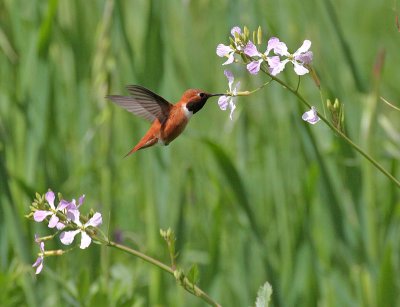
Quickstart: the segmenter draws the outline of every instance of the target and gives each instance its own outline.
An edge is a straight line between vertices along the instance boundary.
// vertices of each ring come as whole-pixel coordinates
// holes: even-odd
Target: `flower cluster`
[[[307,74],[314,54],[309,50],[311,46],[311,40],[304,40],[303,44],[294,53],[290,53],[286,44],[275,37],[269,38],[266,48],[264,52],[260,52],[255,44],[261,45],[262,37],[261,28],[259,27],[258,31],[253,33],[253,40],[250,40],[250,32],[245,26],[243,30],[236,26],[231,29],[230,45],[218,44],[216,50],[216,54],[220,57],[225,57],[228,59],[221,65],[226,65],[240,61],[235,58],[235,54],[239,55],[245,64],[247,69],[250,74],[257,74],[261,70],[274,77],[284,70],[287,63],[292,63],[295,73],[300,76]],[[221,110],[226,110],[229,106],[231,121],[236,107],[233,98],[235,96],[244,95],[248,95],[248,92],[238,92],[238,85],[232,88],[234,78],[233,74],[228,69],[223,72],[228,79],[229,89],[225,95],[219,98],[218,103]],[[309,111],[315,113],[310,123],[315,124],[319,119],[314,108]]]
[[[268,41],[266,50],[262,53],[258,51],[256,45],[253,41],[249,40],[249,35],[246,27],[243,32],[239,27],[235,26],[231,31],[232,36],[230,45],[218,44],[216,51],[217,55],[221,57],[228,57],[227,61],[222,64],[223,65],[231,64],[235,61],[234,54],[238,54],[245,58],[247,63],[247,70],[252,74],[257,74],[260,70],[263,62],[267,64],[269,74],[275,76],[283,70],[288,62],[292,62],[296,75],[304,75],[310,71],[305,67],[311,63],[313,55],[312,51],[309,51],[311,45],[311,41],[305,40],[300,48],[293,53],[289,53],[286,44],[275,37],[271,37]],[[261,44],[261,33],[258,40]],[[269,55],[272,51],[274,55]]]
[[[85,199],[85,194],[78,198],[78,204],[75,199],[69,202],[63,199],[61,199],[57,206],[54,205],[55,195],[53,191],[50,190],[45,194],[44,199],[39,194],[32,206],[33,214],[31,214],[36,222],[48,221],[48,228],[57,229],[57,234],[41,238],[35,234],[35,242],[39,244],[40,251],[37,259],[33,265],[36,269],[36,274],[40,273],[43,267],[43,261],[45,256],[54,255],[59,255],[65,252],[60,250],[54,251],[45,251],[44,241],[52,238],[60,232],[61,232],[59,237],[62,244],[69,245],[73,242],[76,235],[80,233],[81,237],[80,248],[83,249],[87,248],[92,242],[91,234],[93,234],[91,228],[100,226],[103,220],[100,212],[93,213],[90,218],[82,218],[79,210]]]

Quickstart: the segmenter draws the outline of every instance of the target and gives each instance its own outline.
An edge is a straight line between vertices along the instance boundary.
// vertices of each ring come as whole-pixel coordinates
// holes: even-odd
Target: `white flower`
[[[276,75],[280,71],[276,71],[275,68],[277,63],[280,63],[280,60],[278,56],[274,56],[270,57],[268,56],[271,50],[280,44],[279,38],[273,37],[269,39],[267,44],[267,48],[264,53],[260,53],[257,49],[253,42],[249,41],[244,49],[244,53],[249,56],[253,58],[253,61],[246,65],[248,71],[252,74],[256,74],[259,72],[262,62],[265,61],[269,64],[269,71],[272,75]]]
[[[230,118],[232,121],[233,117],[233,113],[236,107],[234,100],[234,96],[238,95],[237,94],[237,90],[240,84],[240,82],[237,83],[235,87],[233,87],[234,77],[231,71],[225,69],[224,73],[228,80],[228,84],[229,90],[230,95],[224,95],[219,98],[218,103],[219,106],[221,110],[226,110],[229,106],[230,110]]]
[[[70,231],[65,231],[61,233],[60,238],[61,242],[65,245],[70,245],[74,240],[75,236],[79,233],[81,233],[81,241],[80,248],[83,249],[87,248],[91,243],[91,238],[86,232],[86,228],[90,226],[97,227],[102,223],[102,218],[101,213],[97,212],[83,225],[80,221],[80,214],[79,210],[69,210],[68,213],[69,217],[78,227],[78,229]]]
[[[305,112],[302,116],[302,119],[307,122],[314,125],[315,124],[319,121],[320,121],[320,118],[319,118],[316,110],[314,106],[312,106],[310,111]]]
[[[53,191],[50,190],[46,193],[45,198],[49,205],[50,206],[50,210],[37,210],[35,211],[33,216],[35,221],[38,222],[42,222],[46,217],[51,216],[48,225],[49,228],[53,228],[55,227],[60,230],[64,228],[65,226],[63,223],[59,222],[59,218],[57,215],[57,211],[61,211],[65,209],[69,204],[69,203],[63,200],[61,200],[56,209],[55,204],[54,206],[55,195]]]
[[[278,73],[283,70],[285,66],[289,61],[294,65],[294,69],[297,75],[303,75],[309,72],[309,70],[303,66],[309,64],[310,64],[312,60],[313,54],[311,51],[308,51],[311,46],[311,41],[305,40],[302,45],[295,53],[291,54],[288,51],[288,49],[285,43],[281,42],[274,47],[275,54],[288,57],[282,61],[275,63],[275,69]]]
[[[236,50],[241,50],[241,47],[238,42],[236,38],[236,33],[241,34],[241,29],[236,26],[231,29],[231,35],[233,36],[235,48],[222,44],[218,44],[216,51],[217,55],[220,57],[228,57],[227,61],[222,64],[222,65],[226,65],[232,63],[234,60],[234,55]]]

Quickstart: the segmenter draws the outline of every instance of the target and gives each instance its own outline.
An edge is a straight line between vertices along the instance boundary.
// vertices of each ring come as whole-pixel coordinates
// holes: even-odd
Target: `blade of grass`
[[[366,92],[367,88],[361,77],[349,44],[346,39],[343,31],[341,27],[341,21],[338,17],[334,6],[333,5],[331,0],[324,0],[325,8],[332,23],[334,29],[339,40],[339,42],[343,51],[344,57],[348,64],[357,88],[361,92]]]
[[[261,242],[262,240],[261,232],[258,228],[254,215],[253,210],[250,205],[245,187],[235,166],[230,158],[226,153],[220,146],[213,142],[209,140],[203,139],[202,141],[207,145],[213,154],[218,166],[221,172],[225,177],[225,181],[230,188],[232,193],[235,195],[239,205],[247,217],[251,228],[256,238]]]

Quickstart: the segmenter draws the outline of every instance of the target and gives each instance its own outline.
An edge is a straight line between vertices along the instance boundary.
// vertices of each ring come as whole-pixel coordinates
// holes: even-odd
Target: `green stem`
[[[326,117],[319,113],[318,112],[318,116],[322,119],[328,127],[339,135],[343,139],[352,147],[357,151],[364,157],[382,173],[400,188],[400,181],[398,180],[391,174],[373,158],[366,153],[363,149],[356,144],[348,137],[331,123],[329,121]],[[287,84],[283,81],[269,74],[268,72],[264,71],[267,74],[274,80],[286,88],[291,92],[304,104],[309,108],[311,108],[311,106],[298,92],[298,91],[292,88]]]
[[[398,111],[400,111],[400,108],[397,107],[392,104],[384,98],[382,97],[380,97],[380,99],[392,108]]]
[[[247,96],[252,94],[260,90],[271,82],[272,82],[273,79],[271,78],[272,79],[268,81],[255,89],[251,91],[240,91],[235,94],[235,95],[232,94],[234,93],[227,93],[229,94],[233,95],[231,96]]]
[[[102,239],[96,237],[96,241],[97,240],[109,246],[118,249],[135,256],[143,260],[160,268],[166,272],[174,276],[176,271],[167,265],[153,258],[138,251],[123,245],[119,244],[115,242]],[[185,276],[179,279],[183,288],[190,293],[200,298],[212,306],[219,307],[222,306],[216,302],[206,293],[197,286],[190,282]]]
[[[173,275],[173,271],[170,267],[159,261],[138,251],[112,241],[105,242],[108,246],[116,248],[131,254],[142,259],[143,260],[152,264]]]

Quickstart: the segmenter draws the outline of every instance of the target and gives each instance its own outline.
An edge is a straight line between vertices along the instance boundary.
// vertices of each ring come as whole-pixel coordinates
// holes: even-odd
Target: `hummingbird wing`
[[[168,118],[169,111],[172,106],[170,103],[160,96],[149,90],[141,86],[135,85],[128,85],[127,88],[131,96],[127,96],[111,95],[106,97],[111,100],[128,111],[151,122],[157,119],[162,123]]]

